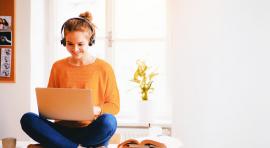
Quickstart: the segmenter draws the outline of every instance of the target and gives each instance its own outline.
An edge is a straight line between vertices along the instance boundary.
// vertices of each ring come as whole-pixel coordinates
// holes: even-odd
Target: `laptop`
[[[92,120],[94,117],[93,108],[93,104],[91,98],[91,90],[89,89],[66,88],[36,88],[35,90],[36,92],[37,102],[39,114],[43,116],[48,119],[59,120],[79,121],[86,120]]]

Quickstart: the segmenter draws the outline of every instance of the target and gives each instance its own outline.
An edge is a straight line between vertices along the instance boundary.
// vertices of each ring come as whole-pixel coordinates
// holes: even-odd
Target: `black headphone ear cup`
[[[64,37],[61,41],[61,44],[64,46],[66,46],[66,41]]]
[[[95,38],[93,37],[91,37],[89,42],[89,46],[93,46],[91,45],[95,44]]]

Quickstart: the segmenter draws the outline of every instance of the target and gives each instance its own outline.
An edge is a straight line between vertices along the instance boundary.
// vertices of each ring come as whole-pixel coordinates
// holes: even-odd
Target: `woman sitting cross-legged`
[[[68,19],[63,25],[61,30],[62,36],[61,42],[66,48],[71,56],[60,60],[54,63],[51,70],[48,86],[50,88],[79,88],[95,90],[95,94],[93,98],[95,120],[91,121],[50,121],[41,116],[30,112],[23,115],[21,119],[21,124],[23,131],[34,140],[40,144],[38,145],[31,145],[28,147],[38,146],[48,148],[64,148],[93,147],[107,147],[110,139],[115,132],[117,127],[117,122],[114,115],[118,113],[120,109],[119,93],[118,90],[115,76],[112,67],[105,61],[95,57],[88,52],[88,47],[93,45],[95,40],[95,26],[92,22],[92,15],[88,12],[84,12],[78,17]]]

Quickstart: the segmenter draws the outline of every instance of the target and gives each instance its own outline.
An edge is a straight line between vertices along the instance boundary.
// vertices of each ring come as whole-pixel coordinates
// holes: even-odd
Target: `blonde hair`
[[[62,27],[64,31],[64,35],[65,37],[68,32],[79,31],[88,32],[89,34],[89,43],[93,43],[94,41],[95,36],[96,32],[96,27],[92,22],[93,18],[91,13],[87,11],[85,12],[80,14],[79,17],[72,18],[67,20],[63,25]]]

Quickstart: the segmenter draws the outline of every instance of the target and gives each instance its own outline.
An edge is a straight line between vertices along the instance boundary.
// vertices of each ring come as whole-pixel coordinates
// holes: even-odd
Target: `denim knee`
[[[29,112],[27,113],[26,113],[21,117],[20,122],[22,127],[26,126],[32,123],[32,121],[36,118],[38,118],[38,115],[34,114],[36,113]]]
[[[117,122],[115,116],[111,114],[103,114],[97,119],[101,122],[100,124],[108,129],[112,132],[114,132],[116,130],[117,126]]]

